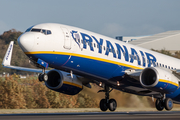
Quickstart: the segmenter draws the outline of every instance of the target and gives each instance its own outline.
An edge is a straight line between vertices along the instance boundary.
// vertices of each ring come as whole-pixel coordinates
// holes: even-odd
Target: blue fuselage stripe
[[[85,58],[75,56],[71,56],[70,60],[67,62],[68,58],[69,60],[69,55],[51,54],[30,54],[27,56],[31,56],[31,57],[43,59],[45,61],[49,63],[49,66],[57,69],[61,69],[61,67],[65,67],[74,69],[80,71],[84,71],[85,73],[92,74],[96,76],[101,77],[105,79],[109,79],[113,77],[119,76],[123,76],[124,74],[125,73],[121,71],[126,71],[124,70],[129,69],[129,67],[121,66],[111,63],[101,61]],[[64,64],[65,63],[67,64]]]

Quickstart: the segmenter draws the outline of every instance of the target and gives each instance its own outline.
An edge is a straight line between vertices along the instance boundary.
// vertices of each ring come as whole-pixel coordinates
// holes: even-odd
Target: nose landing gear
[[[48,75],[46,73],[42,73],[40,74],[39,74],[38,78],[40,82],[45,81],[49,80],[48,79]]]
[[[48,76],[45,72],[45,68],[44,67],[42,71],[44,72],[42,73],[40,73],[38,77],[39,81],[42,82],[43,81],[47,81],[48,80]]]
[[[97,91],[100,92],[105,92],[105,99],[102,99],[100,102],[100,108],[102,111],[106,111],[108,109],[111,111],[115,111],[117,106],[116,100],[114,99],[110,99],[109,101],[109,93],[114,89],[109,90],[109,87],[107,86],[106,85],[104,90]]]

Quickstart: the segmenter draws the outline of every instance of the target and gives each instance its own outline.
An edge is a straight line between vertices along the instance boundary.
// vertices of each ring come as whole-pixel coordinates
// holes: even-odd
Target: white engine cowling
[[[73,74],[73,79],[70,74],[70,73],[65,72],[54,69],[55,70],[51,70],[47,73],[48,77],[48,79],[49,80],[45,81],[45,84],[49,89],[59,92],[70,95],[74,95],[79,93],[83,88],[82,86],[82,82],[74,75]]]
[[[140,76],[140,82],[142,86],[153,91],[155,91],[163,93],[171,93],[175,91],[179,88],[179,85],[178,78],[174,76],[170,70],[166,70],[161,68],[153,67],[148,67],[150,68],[145,68],[142,72]]]

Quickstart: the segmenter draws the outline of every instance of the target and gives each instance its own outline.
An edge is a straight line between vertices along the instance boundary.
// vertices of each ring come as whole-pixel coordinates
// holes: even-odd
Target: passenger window
[[[94,42],[94,47],[96,47],[96,44]]]
[[[130,55],[130,58],[134,60],[134,56],[132,55]]]
[[[98,46],[101,48],[99,49],[102,49],[102,45]]]
[[[86,41],[84,39],[83,44],[84,45],[86,45]]]
[[[154,61],[152,62],[154,67],[156,67],[156,62]]]
[[[149,64],[149,60],[147,60],[148,65]]]
[[[165,65],[165,68],[167,68],[167,65]]]
[[[143,61],[145,61],[145,57],[143,55]]]
[[[114,53],[114,49],[111,49],[111,52]]]
[[[134,59],[137,60],[137,56],[134,56]]]
[[[107,52],[109,52],[109,48],[107,46]]]
[[[102,47],[101,44],[99,49],[102,50]]]
[[[151,65],[152,63],[153,62],[149,60],[149,64]]]

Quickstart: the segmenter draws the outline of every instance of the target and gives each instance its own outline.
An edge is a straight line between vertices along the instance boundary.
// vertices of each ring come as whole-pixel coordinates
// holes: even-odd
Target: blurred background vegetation
[[[4,72],[11,74],[9,77],[0,77],[0,109],[17,109],[40,108],[99,108],[99,101],[104,97],[104,93],[96,93],[101,88],[93,83],[91,89],[85,87],[79,94],[73,96],[67,95],[53,91],[49,89],[45,86],[43,82],[39,82],[37,77],[32,75],[32,73],[24,72],[16,70],[9,69],[3,68],[0,63],[0,75]],[[3,33],[0,37],[0,52],[1,50],[0,59],[1,64],[4,56],[10,42],[11,41],[15,41],[12,58],[11,64],[17,66],[29,67],[33,67],[29,62],[28,57],[24,54],[20,48],[17,43],[17,38],[23,33],[14,29],[13,29]],[[154,107],[154,103],[150,97],[137,96],[119,91],[113,90],[110,94],[110,98],[115,98],[119,107]],[[163,50],[159,51],[158,52],[178,58],[180,58],[180,53],[179,51],[172,54],[169,51]],[[19,74],[31,74],[26,78],[20,78]]]
[[[14,30],[16,29],[11,29],[13,30],[6,31],[1,35],[0,36],[0,63],[2,63],[3,59],[9,45],[10,41],[14,41],[15,44],[14,44],[12,59],[11,64],[17,66],[30,67],[32,68],[33,67],[30,63],[29,65],[29,60],[28,58],[23,52],[20,48],[17,42],[17,38],[23,33],[19,31]],[[11,69],[3,68],[2,64],[0,64],[0,74],[3,74],[3,72],[11,74],[15,73],[20,74],[32,74],[32,73],[20,71]]]
[[[102,88],[94,84],[92,84],[92,88],[91,89],[84,87],[84,88],[79,94],[71,96],[72,95],[66,95],[62,93],[56,92],[49,89],[44,85],[44,82],[39,82],[37,78],[38,77],[30,76],[24,79],[22,79],[17,75],[15,74],[8,77],[0,77],[0,109],[23,109],[44,108],[99,108],[99,102],[103,97],[104,99],[104,93],[97,93],[98,90]],[[121,92],[116,90],[113,90],[110,94],[110,98],[113,98],[117,100],[118,106],[119,107],[141,107],[139,108],[146,107],[153,107],[154,105],[150,97],[143,97]]]

